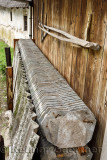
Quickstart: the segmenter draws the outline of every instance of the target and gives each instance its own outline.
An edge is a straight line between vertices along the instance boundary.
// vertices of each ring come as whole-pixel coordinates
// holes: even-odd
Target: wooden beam
[[[20,39],[14,39],[14,51],[15,49],[16,42]]]
[[[14,51],[15,49],[16,42],[20,39],[14,39]],[[32,40],[35,44],[35,39],[33,39]]]
[[[10,47],[6,47],[5,49],[5,53],[7,66],[11,66],[11,56]]]
[[[38,27],[43,31],[55,38],[56,38],[63,41],[72,43],[72,45],[74,45],[78,47],[89,48],[95,50],[99,50],[100,49],[100,45],[96,43],[87,41],[76,37],[71,35],[71,34],[68,33],[64,31],[51,27],[44,25],[40,23],[39,23]],[[45,29],[48,29],[52,31],[60,34],[64,36],[65,37],[67,38],[62,38],[64,37],[59,36],[56,34],[52,33]]]
[[[32,40],[35,44],[35,39],[33,39]]]
[[[13,112],[13,67],[6,67],[6,75],[7,89],[7,102],[8,110],[12,110]]]

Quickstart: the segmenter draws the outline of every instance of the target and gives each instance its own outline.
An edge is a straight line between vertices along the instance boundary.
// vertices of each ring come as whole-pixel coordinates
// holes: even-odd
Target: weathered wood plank
[[[15,49],[16,42],[20,39],[14,39],[14,51]]]
[[[64,76],[70,85],[71,77],[71,71],[72,57],[72,50],[73,48],[71,44],[67,43],[66,42],[65,51],[65,63],[64,72]],[[69,5],[71,1],[72,4],[72,1],[70,0],[67,1],[66,16],[67,20],[66,21],[66,31],[73,35],[74,35],[74,22],[72,21],[73,15],[72,17],[73,13],[72,15],[73,9],[72,5]],[[72,11],[71,12],[70,16],[69,14],[69,10]],[[68,11],[68,7],[69,9]]]
[[[13,112],[13,67],[6,67],[6,76],[7,90],[7,102],[8,110],[12,110]]]
[[[76,47],[72,47],[72,52],[71,50],[72,54],[72,58],[71,69],[70,84],[73,89],[74,89],[75,75],[75,70],[76,62],[77,48]],[[76,18],[77,12],[76,14],[77,10],[77,7],[74,7],[76,5],[77,6],[77,4],[75,4],[75,0],[72,1],[72,5],[71,20],[72,24],[71,25],[71,30],[74,36],[75,36],[76,26]]]
[[[5,48],[5,53],[7,66],[11,66],[12,65],[11,60],[11,56],[10,47],[6,47],[8,48]]]
[[[88,50],[84,48],[78,48],[77,51],[76,66],[75,82],[75,90],[82,99],[83,99],[84,85],[85,80],[86,68],[87,62]],[[81,2],[81,6],[80,19],[79,17],[78,21],[80,28],[78,35],[80,38],[85,39],[86,39],[85,34],[86,27],[88,22],[87,19],[89,13],[88,8],[89,6],[85,0],[84,0],[82,1]],[[82,19],[83,21],[80,20]],[[83,22],[84,20],[84,24]]]
[[[97,148],[102,146],[103,136],[104,131],[105,127],[105,121],[103,117],[104,116],[103,112],[104,114],[103,102],[101,105],[100,110],[99,108],[100,99],[102,99],[98,96],[99,92],[104,94],[104,90],[101,91],[99,88],[99,86],[101,83],[100,79],[102,67],[102,63],[103,57],[105,53],[104,52],[104,46],[105,32],[106,28],[105,30],[104,14],[102,8],[102,1],[96,1],[96,5],[98,2],[98,6],[96,7],[95,3],[92,7],[94,8],[92,9],[97,11],[94,13],[93,14],[93,24],[91,30],[91,37],[92,41],[96,41],[98,43],[102,46],[100,51],[98,52],[94,52],[93,54],[93,58],[90,60],[92,60],[89,66],[87,65],[88,69],[90,66],[91,70],[90,73],[87,69],[87,72],[89,75],[87,73],[86,77],[86,82],[88,80],[88,83],[87,82],[85,83],[90,84],[89,85],[89,89],[87,89],[87,84],[86,86],[85,84],[85,93],[84,95],[85,99],[84,100],[86,103],[91,109],[95,114],[97,119],[97,124],[95,133],[93,139],[92,146]],[[94,159],[99,159],[101,151],[100,151],[95,154],[94,155]],[[87,75],[90,76],[90,78],[91,76],[90,83],[89,82],[89,76],[88,79],[87,79]],[[89,96],[85,95],[86,93],[87,95],[86,90],[88,91],[88,95]],[[96,26],[98,25],[99,27],[97,28]],[[90,61],[88,58],[88,62]],[[102,80],[104,80],[103,78]],[[98,100],[99,102],[97,102]],[[102,35],[104,36],[101,36]],[[90,58],[90,55],[89,56]],[[104,87],[105,89],[105,86]]]
[[[42,0],[38,0],[38,24],[41,20],[42,22]],[[41,41],[42,43],[41,36],[41,32],[43,32],[39,30],[39,27],[38,29],[38,44],[39,48],[42,48],[42,44]]]
[[[101,64],[100,75],[99,80],[98,93],[96,103],[96,109],[97,107],[96,115],[98,119],[98,121],[100,125],[98,125],[98,128],[97,128],[95,133],[97,133],[94,137],[95,141],[96,141],[95,145],[98,146],[102,146],[103,139],[105,128],[106,123],[107,111],[106,109],[107,105],[107,98],[106,100],[107,96],[107,62],[106,64],[107,60],[107,24],[106,22],[106,27],[104,45],[104,49],[103,47],[104,52],[102,56],[102,60]],[[95,156],[97,157],[100,155],[98,154]],[[97,130],[99,130],[98,134],[97,131]],[[99,138],[100,136],[100,140]]]
[[[64,72],[64,76],[72,87],[80,96],[96,115],[98,120],[98,127],[96,127],[95,137],[98,137],[92,140],[98,142],[95,146],[101,146],[103,137],[105,121],[104,110],[104,104],[106,104],[105,100],[106,80],[105,75],[106,77],[106,47],[104,47],[105,28],[106,18],[107,16],[106,11],[107,5],[107,1],[99,0],[86,0],[82,1],[74,0],[66,0],[66,4],[64,0],[61,1],[54,0],[46,2],[49,4],[48,7],[49,8],[47,11],[49,19],[48,20],[49,23],[47,25],[63,30],[73,35],[83,39],[87,39],[89,41],[97,43],[101,45],[101,50],[97,52],[85,49],[78,49],[73,47],[69,44],[65,45],[62,41],[55,41],[49,40],[49,45],[45,54],[49,54],[48,58],[51,59],[52,54],[50,53],[52,52],[54,56],[52,58],[51,63],[55,65],[59,72],[63,74]],[[92,21],[88,35],[86,38],[86,28],[88,20],[88,14],[92,13]],[[55,5],[59,13],[53,12]],[[98,155],[97,158],[93,158],[99,160],[100,155]],[[64,59],[62,58],[65,52],[66,53]],[[54,20],[51,19],[53,13]],[[46,36],[47,39],[52,36]],[[48,49],[51,48],[53,49]],[[104,49],[104,54],[103,52]],[[56,58],[57,55],[57,60]]]
[[[53,3],[52,10],[52,26],[56,28],[57,26],[59,29],[59,16],[60,16],[59,12],[59,8],[60,2],[58,1],[53,1],[52,5]],[[58,44],[58,40],[54,38],[52,38],[53,43],[52,41],[53,44],[51,48],[52,59],[53,65],[54,65],[57,70],[58,68],[58,55],[59,57],[58,52],[58,47],[59,49]]]
[[[62,43],[59,39],[58,41],[58,49],[59,47],[58,52],[58,69],[61,74],[62,71],[62,50],[63,46],[61,49]],[[61,25],[63,17],[62,11],[63,5],[63,1],[61,1],[58,6],[59,14],[58,20],[59,20],[58,26],[59,24],[59,29],[62,29],[60,28],[64,26],[61,26]],[[59,8],[59,6],[60,6],[60,7]],[[56,23],[56,25],[57,25],[57,24]]]
[[[48,6],[46,7],[47,9],[46,14],[47,12],[47,25],[52,25],[52,5],[50,0],[47,0],[47,3],[44,4]],[[51,59],[52,59],[51,56],[51,45],[52,43],[51,38],[48,34],[46,38],[47,38],[47,46],[48,44],[47,48],[46,52],[48,52],[46,54],[48,59],[52,62]],[[49,14],[48,15],[48,13],[49,13]]]
[[[43,31],[55,38],[66,42],[71,42],[72,44],[73,45],[80,48],[82,47],[85,48],[90,48],[94,50],[99,50],[100,49],[100,45],[96,43],[90,42],[87,41],[71,35],[69,33],[65,32],[62,30],[55,28],[44,25],[42,24],[44,23],[39,23],[39,27],[42,31],[43,33]],[[53,31],[58,33],[61,34],[63,34],[61,35],[66,37],[68,38],[64,38],[55,34],[50,32],[51,31],[46,30],[46,28]]]
[[[79,37],[80,29],[79,30],[80,25],[79,25],[81,14],[80,16],[81,11],[81,7],[79,7],[79,10],[78,7],[79,6],[81,6],[81,0],[77,1],[79,2],[75,1],[74,2],[73,7],[75,5],[73,14],[74,18],[75,28],[74,32],[74,36]],[[71,74],[71,85],[74,90],[75,90],[75,83],[76,69],[77,58],[77,54],[78,48],[74,47],[72,53],[73,51],[72,57],[73,55],[72,60],[72,64],[71,69],[72,67]]]
[[[61,1],[59,5],[60,7],[60,11],[59,24],[59,29],[61,30],[65,30],[65,25],[66,21],[65,17],[66,19],[65,15],[65,11],[67,9],[63,10],[65,9],[63,8],[67,6],[64,6],[65,2],[65,0],[62,0],[62,3]],[[62,42],[64,41],[60,42],[59,55],[60,53],[60,72],[64,77],[64,69],[63,71],[64,66],[65,52],[65,48],[66,42]],[[65,21],[65,23],[62,22]],[[59,34],[58,35],[59,37]]]
[[[42,41],[43,46],[42,44],[42,49],[44,52],[45,53],[46,57],[48,57],[49,51],[49,45],[48,41],[49,43],[48,35],[45,35],[44,31],[43,34],[45,36],[43,42]],[[44,8],[43,21],[43,22],[46,26],[48,22],[48,13],[47,15],[48,8],[48,4],[47,6],[48,0],[43,1],[41,2],[44,3]]]

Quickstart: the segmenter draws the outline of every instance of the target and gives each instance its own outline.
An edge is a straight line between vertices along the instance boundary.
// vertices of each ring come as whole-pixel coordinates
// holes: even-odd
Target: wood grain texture
[[[93,50],[98,50],[100,49],[100,45],[99,45],[96,43],[90,42],[83,39],[81,39],[77,37],[73,36],[70,34],[62,30],[52,27],[46,25],[45,26],[43,22],[40,22],[38,27],[42,30],[42,41],[44,40],[44,36],[45,37],[43,32],[45,32],[47,34],[51,35],[53,37],[62,41],[71,43],[73,45],[78,48],[89,48]],[[87,24],[87,26],[86,38],[87,40],[87,36],[89,31],[90,24],[91,18],[89,18],[87,23],[89,22],[89,24]],[[56,35],[56,33],[60,34],[62,35],[60,36]],[[56,32],[55,33],[51,33],[50,31]],[[62,36],[64,37],[61,37]]]
[[[97,147],[97,149],[102,146],[103,137],[105,128],[105,117],[107,110],[106,111],[107,101],[107,37],[107,7],[107,1],[103,0],[61,0],[63,1],[51,0],[52,1],[47,0],[47,4],[44,0],[45,5],[47,5],[47,17],[48,21],[47,25],[50,26],[55,27],[71,34],[80,38],[85,39],[92,42],[98,43],[102,48],[98,51],[93,51],[90,49],[85,49],[77,48],[65,42],[61,42],[60,40],[57,40],[48,35],[44,41],[48,40],[47,44],[47,48],[42,49],[46,42],[42,43],[42,48],[39,44],[38,46],[47,57],[48,54],[48,58],[51,62],[65,78],[71,86],[78,94],[88,106],[92,110],[96,117],[98,122],[96,128],[96,130],[90,147]],[[86,38],[86,30],[89,17],[90,14],[92,14],[92,20],[90,24],[90,28],[88,30],[88,34]],[[93,159],[98,160],[100,159],[100,151],[95,153]],[[41,32],[40,30],[36,31],[37,26],[35,25],[34,29],[38,34]],[[37,15],[34,14],[35,19]],[[39,42],[39,37],[37,43]],[[35,9],[35,4],[34,7]]]
[[[8,110],[12,110],[13,112],[13,67],[6,67],[6,74],[7,88],[7,102]]]
[[[6,62],[7,66],[11,66],[11,54],[10,47],[6,47],[5,50]]]
[[[14,51],[15,49],[16,42],[20,39],[14,39]]]

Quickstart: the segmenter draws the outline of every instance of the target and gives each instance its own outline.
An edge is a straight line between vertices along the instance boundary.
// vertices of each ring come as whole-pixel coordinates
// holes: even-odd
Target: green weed
[[[1,41],[0,42],[0,75],[3,75],[2,79],[3,78],[4,81],[5,79],[4,77],[6,73],[6,62],[5,51],[5,47],[8,47],[7,43],[6,45],[5,42]],[[14,49],[12,48],[10,48],[11,52],[11,58],[13,62],[13,57]]]

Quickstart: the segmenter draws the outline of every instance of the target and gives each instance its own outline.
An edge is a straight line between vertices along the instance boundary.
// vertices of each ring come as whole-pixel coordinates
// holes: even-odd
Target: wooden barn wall
[[[65,78],[71,86],[78,94],[92,111],[93,111],[95,115],[97,120],[97,124],[96,128],[91,145],[92,150],[94,153],[94,160],[99,160],[100,154],[103,138],[105,128],[105,124],[107,103],[107,0],[34,0],[34,37],[37,45],[51,62],[55,67]],[[46,25],[54,27],[60,29],[69,33],[83,39],[86,39],[86,29],[88,21],[89,14],[92,14],[92,19],[90,27],[88,34],[87,40],[95,42],[101,45],[100,51],[94,51],[89,49],[79,48],[74,47],[71,43],[67,43],[56,39],[48,35],[46,37],[42,43],[41,39],[42,31],[38,27],[38,23],[39,21]]]

